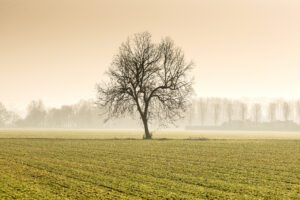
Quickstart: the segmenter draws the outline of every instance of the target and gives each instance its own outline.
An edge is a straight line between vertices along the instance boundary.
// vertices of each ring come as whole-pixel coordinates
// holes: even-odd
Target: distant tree
[[[256,124],[259,122],[260,122],[262,115],[261,117],[262,113],[262,109],[260,104],[257,103],[253,105],[252,109],[252,113],[253,119]]]
[[[291,105],[287,102],[285,100],[282,104],[282,110],[283,116],[285,121],[288,121],[290,117],[292,110]]]
[[[40,100],[38,101],[32,101],[28,106],[28,113],[24,121],[25,125],[25,126],[32,127],[44,127],[45,118],[47,113],[44,105],[42,101]]]
[[[191,63],[186,63],[184,55],[181,49],[175,46],[173,41],[168,38],[164,39],[158,44],[151,43],[151,33],[146,32],[138,34],[135,34],[133,38],[129,38],[127,42],[123,43],[119,49],[119,53],[115,56],[111,67],[107,73],[110,79],[108,83],[97,86],[98,96],[98,104],[103,108],[107,109],[108,119],[123,116],[127,114],[133,115],[136,110],[138,112],[143,123],[145,134],[145,140],[153,138],[149,131],[148,123],[156,119],[160,123],[165,125],[169,123],[174,123],[177,119],[182,118],[187,108],[189,98],[192,92],[192,84],[191,79],[186,76],[192,65]]]
[[[276,103],[272,102],[268,105],[268,117],[271,123],[272,122],[276,120],[276,111],[277,107]]]
[[[191,126],[192,125],[195,117],[195,110],[196,110],[195,106],[196,108],[195,101],[194,99],[191,104],[190,103],[187,113],[188,111],[188,122]]]
[[[243,102],[239,103],[240,107],[239,112],[239,116],[241,121],[245,121],[247,117],[248,107],[246,103],[241,103]]]
[[[75,115],[74,106],[67,105],[63,105],[62,107],[61,105],[60,111],[62,116],[64,120],[64,127],[69,128],[74,127],[74,128],[78,126],[79,126],[79,125],[78,121],[76,124],[75,119]]]
[[[200,120],[201,125],[203,126],[206,119],[207,107],[207,101],[205,99],[201,98],[200,98],[198,102],[198,113]]]
[[[228,99],[230,100],[226,100],[226,113],[228,122],[231,123],[232,121],[233,111],[234,113],[233,108],[233,104],[232,100]]]
[[[216,98],[213,100],[212,106],[214,119],[214,125],[217,126],[220,118],[221,110],[220,100]]]
[[[299,121],[298,122],[300,125],[300,100],[298,100],[296,101],[295,110]]]
[[[77,126],[82,128],[86,128],[99,126],[99,118],[97,110],[95,108],[95,102],[92,100],[81,100],[80,102],[74,105],[74,112]]]
[[[0,127],[4,127],[5,126],[9,116],[8,117],[8,112],[4,105],[1,103],[0,104]]]
[[[8,118],[6,122],[6,125],[9,127],[17,127],[17,123],[22,119],[20,115],[13,111],[8,111]]]
[[[45,123],[47,127],[58,128],[77,128],[74,115],[74,110],[72,105],[64,105],[60,107],[62,108],[53,108],[48,111]]]
[[[64,120],[61,114],[61,113],[60,109],[55,108],[51,108],[48,112],[46,117],[46,121],[47,127],[52,128],[64,128]]]

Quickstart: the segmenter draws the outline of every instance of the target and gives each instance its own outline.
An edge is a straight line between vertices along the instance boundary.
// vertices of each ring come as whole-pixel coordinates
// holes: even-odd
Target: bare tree
[[[143,123],[145,132],[144,139],[151,139],[153,135],[149,132],[148,123],[156,119],[162,124],[173,123],[178,119],[183,117],[183,113],[185,113],[192,91],[192,80],[187,76],[187,72],[191,69],[193,63],[186,63],[184,55],[181,49],[175,46],[173,41],[168,38],[164,39],[158,44],[151,43],[151,33],[145,32],[139,34],[135,34],[133,38],[129,38],[126,42],[122,44],[117,55],[114,58],[111,67],[107,73],[110,79],[108,83],[97,86],[98,96],[98,104],[107,110],[108,119],[123,116],[127,114],[133,115],[136,110],[138,112]]]
[[[206,119],[207,105],[207,101],[205,99],[201,98],[200,98],[198,102],[198,114],[200,118],[200,122],[202,126],[203,126]]]
[[[256,123],[260,122],[262,113],[262,109],[260,104],[257,103],[253,105],[252,110],[252,115],[255,123],[258,124]]]
[[[299,122],[298,122],[300,125],[300,100],[297,100],[296,102],[295,109]]]
[[[228,121],[230,124],[232,122],[233,110],[233,104],[232,100],[228,99],[230,100],[225,100],[226,104],[227,104],[226,109],[226,113]]]
[[[217,126],[218,124],[221,112],[221,109],[220,100],[216,98],[216,99],[213,100],[212,108],[213,110],[214,121],[214,125]]]
[[[287,102],[286,101],[282,103],[282,108],[283,116],[285,121],[288,121],[290,117],[292,111],[291,106],[291,105]]]
[[[273,102],[269,104],[268,109],[268,115],[270,122],[272,122],[276,120],[276,111],[277,107],[275,102],[274,104]]]
[[[5,107],[1,102],[0,105],[0,127],[4,127],[6,124],[6,122],[8,118],[8,112]]]
[[[246,103],[240,103],[239,116],[240,114],[240,120],[244,122],[245,121],[247,117],[248,107]]]
[[[38,101],[32,101],[28,106],[28,112],[26,117],[24,121],[25,122],[25,126],[32,127],[44,127],[45,118],[47,113],[44,105],[42,101],[40,100]]]
[[[195,106],[195,101],[194,99],[190,105],[189,104],[188,113],[188,122],[191,126],[192,125],[195,117],[195,109],[196,111]]]

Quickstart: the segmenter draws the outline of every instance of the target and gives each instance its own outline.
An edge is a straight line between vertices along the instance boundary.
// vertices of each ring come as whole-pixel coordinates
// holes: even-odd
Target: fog
[[[248,98],[238,99],[208,97],[204,98],[193,98],[189,108],[184,117],[168,127],[160,127],[156,122],[152,123],[150,127],[154,130],[161,130],[168,128],[182,130],[221,130],[225,131],[232,130],[257,131],[300,131],[300,99],[296,100],[288,100],[280,98],[276,99],[268,99],[264,98],[254,99]],[[142,130],[142,124],[138,114],[135,116],[127,116],[117,119],[111,119],[107,121],[107,116],[100,107],[98,107],[93,99],[88,100],[82,100],[75,104],[69,105],[64,105],[58,108],[48,107],[40,100],[31,102],[27,107],[26,115],[22,116],[12,110],[7,109],[4,104],[0,103],[0,128],[43,128],[66,129],[137,129]]]
[[[300,53],[299,1],[293,1],[276,0],[270,1],[250,0],[238,1],[232,0],[221,2],[213,0],[190,0],[186,1],[172,0],[161,1],[157,0],[144,2],[133,0],[124,2],[107,0],[94,1],[94,0],[81,1],[35,0],[29,2],[20,0],[1,0],[0,5],[0,101],[10,109],[17,110],[25,115],[27,104],[32,100],[41,98],[48,107],[58,107],[77,103],[81,99],[95,98],[95,84],[103,79],[103,73],[109,66],[120,45],[129,36],[140,31],[148,31],[153,34],[154,40],[169,36],[182,48],[188,58],[194,60],[195,92],[198,97],[211,96],[237,98],[244,97],[291,98],[300,98],[297,87],[300,83],[299,75]]]
[[[140,31],[149,31],[156,42],[169,35],[184,52],[188,60],[192,60],[195,64],[193,71],[195,95],[192,106],[186,118],[176,123],[177,127],[195,129],[207,129],[219,127],[223,129],[235,129],[241,127],[248,129],[281,129],[277,127],[289,127],[292,131],[299,123],[298,100],[300,96],[298,92],[300,68],[300,38],[300,22],[299,1],[292,0],[287,3],[283,0],[268,1],[252,0],[238,1],[232,0],[221,2],[212,0],[162,1],[157,0],[145,2],[134,0],[125,2],[105,0],[96,1],[92,0],[83,1],[34,0],[29,2],[18,0],[14,1],[2,0],[0,4],[0,77],[1,127],[38,127],[69,128],[127,128],[140,127],[139,118],[113,120],[103,125],[104,116],[100,115],[101,109],[95,107],[94,102],[96,94],[95,84],[105,80],[104,73],[108,68],[121,43],[129,36]]]

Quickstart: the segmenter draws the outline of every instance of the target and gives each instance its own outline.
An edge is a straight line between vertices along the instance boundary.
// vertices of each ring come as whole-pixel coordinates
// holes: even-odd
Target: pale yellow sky
[[[95,98],[95,83],[101,81],[104,72],[109,65],[120,44],[129,36],[137,32],[148,31],[152,33],[155,41],[159,41],[161,37],[170,36],[184,51],[187,57],[195,62],[195,92],[199,96],[252,97],[273,97],[300,98],[300,93],[298,92],[300,68],[300,1],[295,0],[177,0],[68,0],[0,0],[0,101],[9,107],[19,109],[24,109],[29,101],[35,99],[41,99],[49,106],[74,103],[80,99]]]

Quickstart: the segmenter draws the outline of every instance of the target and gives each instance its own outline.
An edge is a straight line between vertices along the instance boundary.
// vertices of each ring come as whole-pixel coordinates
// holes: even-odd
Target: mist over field
[[[300,100],[271,99],[261,98],[259,100],[255,99],[203,98],[194,98],[190,103],[184,118],[177,120],[174,124],[168,127],[174,130],[213,130],[224,131],[228,130],[263,131],[300,131]],[[115,119],[110,120],[106,123],[107,116],[102,108],[98,106],[94,100],[82,100],[75,104],[71,105],[64,105],[58,108],[47,107],[41,100],[37,101],[33,101],[28,105],[26,114],[22,116],[15,112],[6,108],[2,103],[0,107],[0,128],[27,128],[86,129],[133,129],[138,130],[142,128],[142,124],[139,120],[138,115]],[[154,122],[151,126],[156,130],[161,130],[165,129]]]
[[[300,0],[185,0],[71,0],[0,0],[0,200],[18,199],[23,200],[75,199],[234,199],[300,199],[300,36]]]

